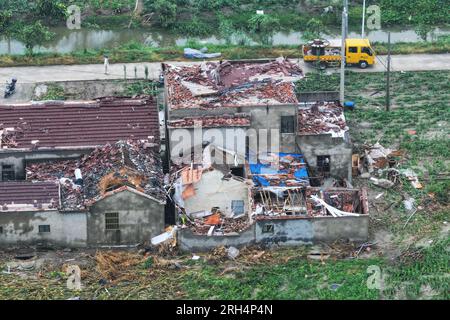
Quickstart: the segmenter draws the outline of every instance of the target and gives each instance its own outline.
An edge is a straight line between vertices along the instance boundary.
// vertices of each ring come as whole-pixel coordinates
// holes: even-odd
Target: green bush
[[[176,20],[177,14],[177,4],[169,0],[156,0],[152,1],[146,0],[148,1],[144,1],[144,7],[148,10],[155,13],[157,17],[159,25],[163,27],[167,27],[174,24]]]

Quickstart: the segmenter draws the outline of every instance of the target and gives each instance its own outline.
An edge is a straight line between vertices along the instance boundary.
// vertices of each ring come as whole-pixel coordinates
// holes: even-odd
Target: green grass
[[[58,85],[54,84],[48,84],[47,87],[47,92],[36,100],[42,101],[45,100],[65,100],[65,93],[64,88]]]

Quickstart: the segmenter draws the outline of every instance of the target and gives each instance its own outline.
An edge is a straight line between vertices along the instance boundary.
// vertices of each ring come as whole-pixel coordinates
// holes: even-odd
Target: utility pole
[[[366,0],[363,0],[363,6],[362,21],[362,25],[361,38],[365,39],[365,21],[366,5]]]
[[[387,70],[386,97],[386,111],[390,111],[390,81],[391,61],[391,35],[389,31],[388,34],[388,47],[387,66]]]
[[[344,8],[346,13],[345,26],[345,38],[349,37],[348,36],[348,11],[349,13],[348,4],[348,0],[344,0]]]
[[[347,25],[348,19],[347,10],[347,6],[345,6],[344,6],[342,14],[342,33],[341,54],[341,58],[340,79],[340,101],[341,105],[344,105],[345,95],[345,72],[346,52],[346,46],[345,44],[347,36]],[[345,1],[347,5],[349,5],[348,4],[347,0]]]

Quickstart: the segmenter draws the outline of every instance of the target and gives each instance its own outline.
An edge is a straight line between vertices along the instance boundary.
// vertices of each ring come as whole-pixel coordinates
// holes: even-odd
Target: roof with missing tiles
[[[263,63],[259,62],[238,62],[234,61],[212,62],[205,62],[200,65],[188,66],[182,66],[164,65],[168,105],[172,109],[203,108],[232,107],[268,105],[275,105],[298,104],[294,82],[304,77],[303,73],[299,66],[283,58],[279,58],[275,60]]]
[[[55,101],[35,102],[26,104],[6,105],[0,105],[0,150],[14,149],[59,148],[82,147],[93,147],[126,139],[159,141],[159,117],[155,99],[151,97],[131,98],[123,97],[119,98],[101,98],[92,101],[70,102]]]
[[[161,160],[158,153],[153,150],[151,144],[135,141],[120,141],[114,144],[98,147],[88,155],[83,156],[80,160],[55,161],[31,164],[26,168],[28,181],[56,181],[61,185],[61,210],[68,211],[86,210],[91,205],[118,191],[133,190],[162,204],[166,202],[166,197],[163,183],[164,178]],[[82,181],[76,181],[75,176],[75,169],[80,169]]]
[[[347,126],[343,107],[336,102],[319,102],[306,107],[299,107],[297,119],[298,125],[297,133],[300,135],[318,135],[329,134],[333,137],[339,137],[344,138],[345,133],[350,129]]]

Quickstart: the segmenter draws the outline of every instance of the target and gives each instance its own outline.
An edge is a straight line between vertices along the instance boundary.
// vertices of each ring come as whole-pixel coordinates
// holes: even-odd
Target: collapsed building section
[[[351,181],[351,143],[343,110],[338,102],[300,102],[295,91],[295,82],[303,78],[302,70],[295,64],[282,58],[269,61],[236,61],[208,62],[194,66],[175,66],[164,64],[166,108],[170,149],[172,157],[178,157],[181,149],[187,153],[194,145],[219,140],[223,148],[238,153],[240,159],[249,159],[249,155],[258,155],[266,153],[271,150],[261,150],[261,145],[278,146],[278,151],[285,153],[298,153],[303,155],[315,178],[314,184],[319,185],[328,178]],[[195,134],[195,128],[202,128],[200,139]],[[239,167],[243,166],[245,161],[239,161]],[[266,131],[265,135],[259,136],[262,131]],[[221,139],[215,139],[219,133]]]
[[[1,172],[0,190],[6,191],[0,198],[0,228],[5,231],[0,233],[0,244],[23,243],[42,243],[67,246],[108,245],[135,244],[147,240],[164,230],[166,194],[160,154],[158,113],[155,99],[149,97],[125,98],[103,98],[93,101],[71,102],[49,102],[0,106],[1,132],[0,158]]]
[[[120,140],[141,140],[159,146],[159,133],[158,114],[155,99],[151,97],[131,98],[102,98],[92,101],[62,102],[57,101],[35,102],[26,104],[8,105],[0,105],[0,181],[9,180],[24,180],[26,162],[42,160],[75,158],[92,151],[95,147],[114,143]]]
[[[320,184],[323,180],[330,177],[351,182],[352,176],[352,145],[349,133],[349,129],[346,123],[343,107],[337,102],[318,102],[301,105],[298,109],[297,118],[297,134],[296,143],[304,156],[311,170],[314,177],[316,177]]]

